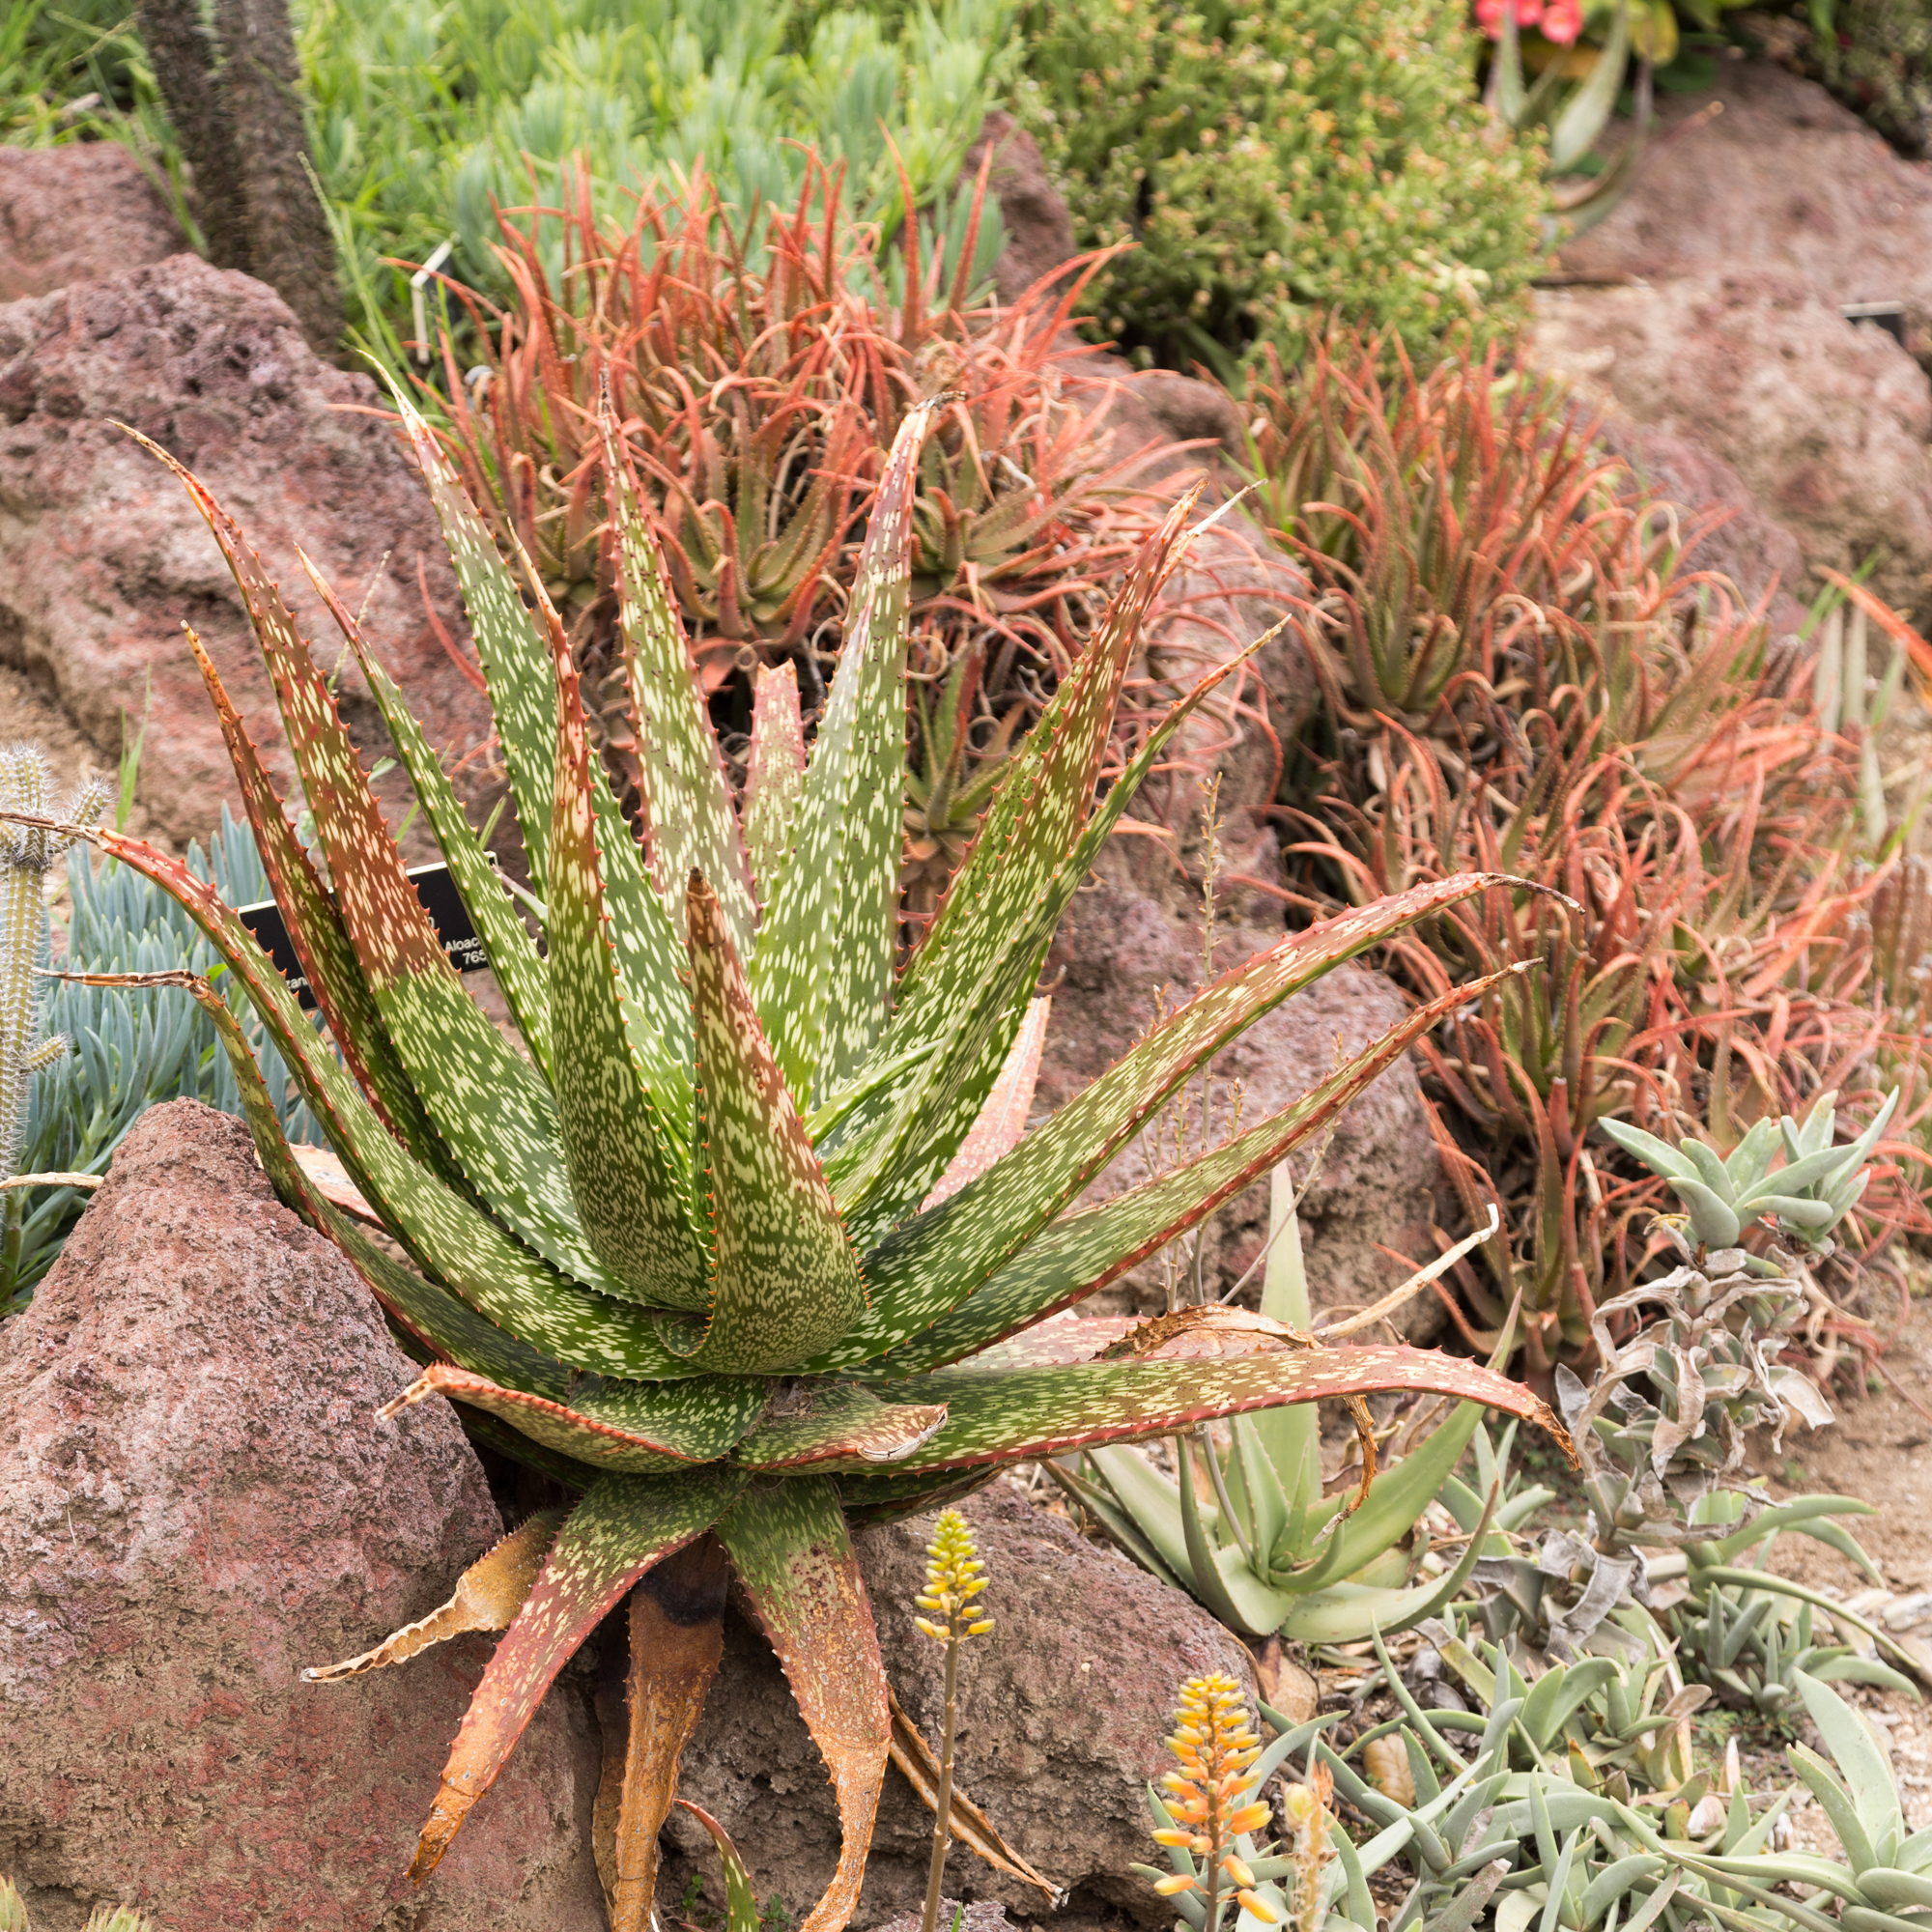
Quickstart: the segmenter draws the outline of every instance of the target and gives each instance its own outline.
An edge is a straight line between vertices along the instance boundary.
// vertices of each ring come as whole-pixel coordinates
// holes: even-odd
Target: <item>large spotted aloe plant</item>
[[[1466,1396],[1548,1420],[1523,1389],[1477,1366],[1400,1348],[1299,1348],[1278,1323],[1172,1319],[1105,1355],[1065,1321],[1020,1336],[1184,1231],[1333,1116],[1463,991],[1427,1007],[1269,1120],[1103,1206],[1070,1211],[1085,1185],[1189,1073],[1257,1016],[1385,934],[1499,882],[1467,874],[1295,933],[1200,993],[1055,1117],[1022,1136],[1039,1029],[1029,1009],[1055,922],[1145,774],[1227,668],[1187,694],[1096,803],[1113,712],[1144,612],[1184,548],[1179,511],[1143,548],[1103,623],[1011,761],[977,839],[916,952],[895,969],[905,771],[909,504],[929,408],[914,411],[890,453],[865,542],[841,654],[809,755],[790,672],[761,678],[746,794],[733,801],[656,547],[612,444],[625,641],[648,822],[634,834],[596,765],[563,630],[524,558],[503,559],[419,418],[403,407],[467,599],[529,864],[541,946],[494,870],[429,746],[347,611],[315,580],[365,670],[522,1033],[520,1053],[468,997],[424,916],[329,692],[275,586],[215,500],[182,470],[237,577],[267,659],[333,891],[299,841],[212,666],[193,639],[287,926],[341,1058],[326,1052],[283,980],[215,894],[165,855],[101,829],[87,836],[173,891],[212,938],[292,1067],[355,1186],[412,1267],[361,1233],[293,1159],[224,1007],[199,987],[230,1043],[264,1163],[286,1198],[348,1254],[425,1368],[387,1411],[438,1394],[580,1495],[567,1517],[540,1516],[473,1568],[445,1610],[324,1678],[397,1659],[458,1628],[507,1629],[461,1727],[412,1869],[434,1867],[574,1649],[628,1598],[630,1718],[599,1804],[599,1858],[618,1927],[648,1923],[656,1834],[713,1669],[727,1571],[763,1625],[832,1775],[844,1833],[840,1861],[805,1932],[837,1932],[856,1899],[891,1738],[888,1690],[847,1523],[960,1492],[1002,1464],[1261,1407],[1393,1388]]]

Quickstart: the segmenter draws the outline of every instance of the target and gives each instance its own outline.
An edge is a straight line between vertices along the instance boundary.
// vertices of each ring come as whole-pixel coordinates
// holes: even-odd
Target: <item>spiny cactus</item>
[[[72,838],[48,826],[0,822],[0,1167],[8,1178],[15,1174],[25,1132],[32,1076],[70,1050],[65,1036],[41,1037],[49,945],[46,880],[68,850]],[[31,745],[0,746],[0,809],[44,819],[54,812],[51,776],[43,753]],[[84,824],[99,814],[106,803],[105,786],[89,780],[58,812],[68,823]],[[17,1208],[10,1206],[10,1232],[17,1222]]]

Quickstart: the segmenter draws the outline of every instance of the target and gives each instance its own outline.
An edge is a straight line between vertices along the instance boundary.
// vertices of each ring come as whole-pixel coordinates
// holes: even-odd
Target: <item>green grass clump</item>
[[[1178,14],[1150,0],[1034,0],[1028,15],[1028,71],[1015,87],[1016,101],[1067,198],[1082,246],[1138,243],[1105,269],[1093,297],[1100,325],[1144,362],[1208,363],[1226,375],[1262,342],[1293,361],[1328,315],[1397,334],[1412,352],[1424,352],[1456,324],[1468,324],[1479,342],[1517,325],[1539,252],[1539,151],[1487,127],[1471,82],[1471,44],[1460,0],[1209,0]]]

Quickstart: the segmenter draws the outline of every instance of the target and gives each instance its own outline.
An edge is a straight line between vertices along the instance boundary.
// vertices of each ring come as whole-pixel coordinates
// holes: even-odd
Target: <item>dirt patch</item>
[[[118,753],[106,756],[77,726],[49,689],[22,670],[0,663],[0,744],[22,742],[37,746],[45,756],[53,776],[55,804],[65,803],[89,777],[99,778],[113,791],[118,785],[117,769]],[[127,828],[130,835],[154,841],[164,850],[179,853],[175,843],[157,830],[143,806],[135,802]],[[137,729],[142,695],[134,691],[127,702],[131,721]]]

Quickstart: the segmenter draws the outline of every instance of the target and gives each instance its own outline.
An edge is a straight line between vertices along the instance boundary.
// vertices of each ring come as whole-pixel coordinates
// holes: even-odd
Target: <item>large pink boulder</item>
[[[1805,561],[1849,570],[1879,550],[1878,590],[1906,611],[1932,611],[1932,392],[1923,370],[1932,357],[1932,170],[1905,160],[1820,87],[1767,61],[1725,60],[1710,97],[1664,96],[1659,140],[1627,198],[1598,226],[1561,248],[1561,286],[1541,293],[1529,357],[1574,381],[1590,404],[1609,410],[1639,463],[1646,435],[1666,439],[1662,467],[1675,468],[1668,444],[1696,446],[1740,479],[1760,512],[1794,536]],[[1748,578],[1767,548],[1747,510],[1741,528],[1699,556]],[[1846,304],[1899,303],[1906,342],[1840,314]],[[1783,587],[1806,601],[1818,585],[1787,579]]]
[[[128,149],[116,142],[95,142],[38,149],[0,147],[0,303],[30,298],[160,261],[188,247],[180,226],[157,186]]]
[[[8,1715],[0,1791],[0,1870],[20,1885],[38,1932],[79,1932],[91,1902],[125,1900],[153,1915],[163,1932],[601,1932],[605,1919],[586,1833],[600,1757],[584,1700],[560,1684],[442,1865],[419,1894],[401,1876],[490,1642],[471,1636],[395,1669],[326,1687],[303,1684],[301,1667],[351,1656],[446,1599],[457,1577],[503,1529],[481,1467],[442,1404],[382,1424],[371,1412],[413,1378],[367,1293],[333,1248],[274,1200],[241,1122],[185,1099],[146,1115],[28,1310],[0,1327],[0,1704]]]
[[[453,579],[425,492],[377,406],[374,381],[325,364],[305,345],[292,314],[266,285],[185,254],[0,309],[0,658],[49,686],[109,770],[146,705],[151,711],[140,795],[153,820],[174,839],[207,834],[235,786],[217,724],[180,628],[192,622],[286,789],[291,776],[269,681],[218,548],[180,484],[114,424],[128,423],[196,470],[242,526],[330,669],[342,655],[341,639],[299,569],[298,543],[354,610],[437,748],[460,757],[488,735],[487,708],[440,646],[417,582],[421,560],[432,605],[455,637],[466,635]],[[379,717],[352,660],[340,680],[352,727],[372,761],[388,749]],[[394,821],[408,796],[396,770],[385,784]]]

